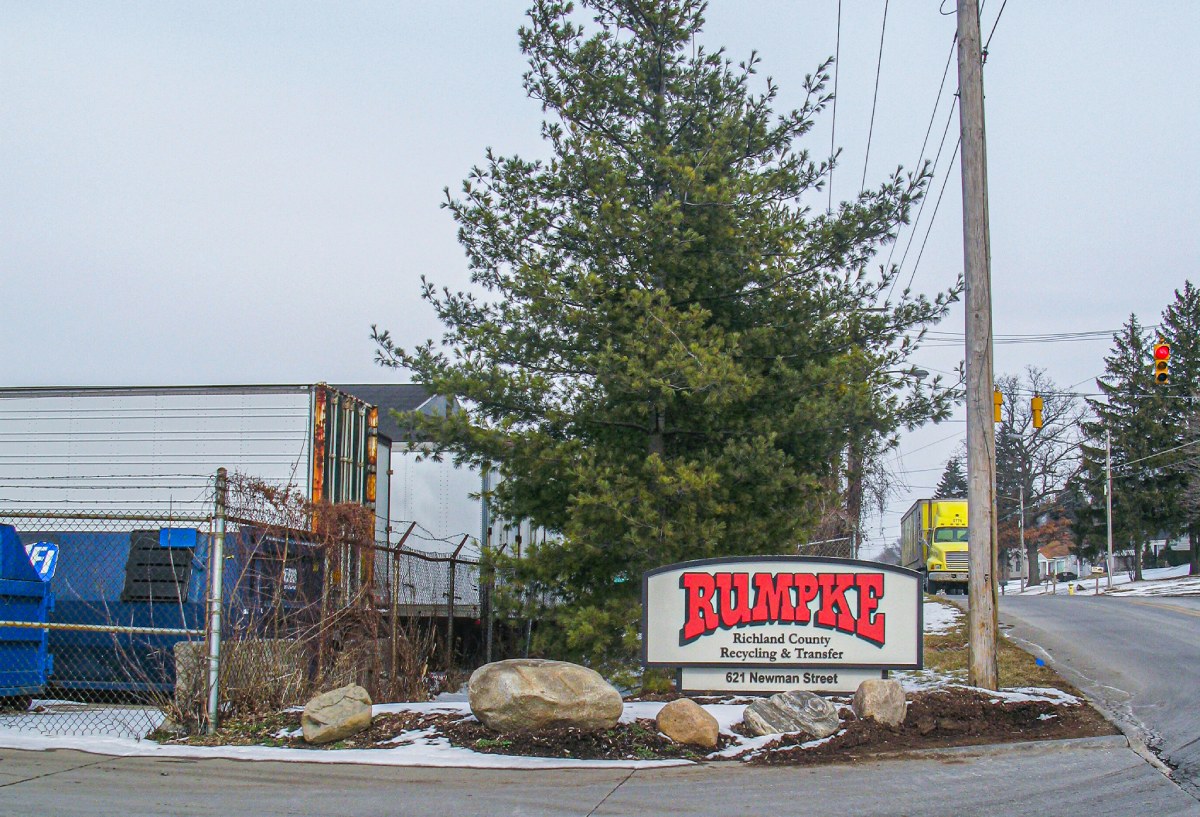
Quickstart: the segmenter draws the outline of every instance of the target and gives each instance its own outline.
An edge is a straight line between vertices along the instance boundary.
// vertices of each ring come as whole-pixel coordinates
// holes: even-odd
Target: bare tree
[[[1078,467],[1079,457],[1079,424],[1084,415],[1084,407],[1076,395],[1061,391],[1042,369],[1028,366],[1022,375],[1005,375],[997,378],[996,385],[1003,395],[1002,419],[997,431],[997,499],[1001,551],[1018,546],[1020,526],[1028,528],[1061,490]],[[1029,567],[1029,584],[1040,584],[1037,563],[1037,537],[1026,537],[1025,559]],[[1033,396],[1040,396],[1043,402],[1041,427],[1035,429],[1032,405]],[[1024,502],[1024,518],[1020,517],[1022,493]]]

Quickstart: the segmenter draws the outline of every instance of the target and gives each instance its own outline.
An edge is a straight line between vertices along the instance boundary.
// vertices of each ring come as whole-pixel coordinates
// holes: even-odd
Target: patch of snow
[[[800,748],[804,749],[813,748],[824,744],[846,733],[846,729],[841,729],[833,734],[826,737],[805,742],[800,744]]]
[[[947,686],[960,684],[965,677],[965,673],[950,674],[927,669],[922,670],[894,671],[889,674],[890,678],[899,681],[906,693],[931,690]]]
[[[1200,577],[1188,577],[1189,565],[1180,565],[1172,567],[1147,569],[1143,571],[1143,582],[1134,582],[1127,571],[1115,571],[1112,577],[1112,590],[1109,590],[1108,578],[1104,575],[1098,578],[1091,576],[1083,577],[1071,582],[1046,583],[1028,587],[1021,593],[1019,581],[1011,579],[1005,586],[1005,595],[1044,595],[1048,594],[1065,595],[1102,595],[1106,592],[1139,595],[1189,595],[1200,594]],[[1172,579],[1183,579],[1181,583],[1165,582]]]
[[[635,701],[624,703],[624,709],[619,722],[628,724],[633,722],[638,719],[655,719],[666,702]]]
[[[923,605],[924,633],[934,635],[947,633],[959,626],[962,622],[964,617],[962,611],[956,606],[947,602],[925,600]]]
[[[705,757],[709,759],[727,758],[736,756],[749,750],[756,751],[781,736],[777,734],[772,734],[756,737],[747,737],[731,733],[726,733],[736,739],[734,743],[724,749],[711,753]]]
[[[1163,597],[1193,595],[1200,595],[1200,576],[1187,576],[1178,578],[1151,580],[1129,583],[1110,592],[1114,595],[1144,597]]]
[[[992,695],[1009,702],[1019,702],[1042,701],[1058,705],[1074,705],[1082,703],[1079,698],[1056,688],[1028,687],[1016,687],[993,692],[989,691]]]

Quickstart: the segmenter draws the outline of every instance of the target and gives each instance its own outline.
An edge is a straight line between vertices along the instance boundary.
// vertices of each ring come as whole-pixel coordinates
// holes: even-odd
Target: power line
[[[1180,450],[1186,448],[1200,444],[1200,438],[1187,443],[1157,452],[1132,460],[1125,462],[1122,467],[1126,468],[1130,466],[1144,461],[1150,459]]]
[[[897,458],[906,456],[956,438],[960,438],[963,436],[963,432],[955,432],[955,433],[930,443],[908,451],[901,452],[897,452]]]
[[[881,65],[888,9],[890,0],[885,0],[885,6],[883,14],[879,49],[871,115],[866,148],[862,181],[860,185],[860,195],[865,189],[865,182],[866,178],[875,117],[878,93],[880,82]]]
[[[937,153],[931,168],[931,180],[935,177],[951,123],[957,106],[957,94],[951,104]],[[922,200],[899,265],[900,270],[904,266],[917,232],[919,223],[928,201],[928,196],[923,196]],[[946,172],[946,177],[942,186],[943,192],[949,178],[950,172],[953,168],[953,158]],[[933,216],[931,216],[930,225],[932,225]],[[912,275],[908,284],[911,286]],[[939,193],[939,205],[941,196]]]
[[[986,63],[990,43],[995,32],[1000,19],[1007,5],[1007,0],[1004,0],[999,11],[986,41],[982,49],[983,58]]]
[[[830,159],[830,166],[828,184],[829,201],[827,211],[832,212],[834,161],[834,157],[836,149],[836,125],[838,94],[838,83],[840,64],[840,40],[842,13],[842,2],[839,0],[837,15],[837,31],[835,49],[835,65],[833,96]]]
[[[1029,344],[1034,343],[1041,344],[1104,340],[1110,339],[1115,332],[1106,330],[1099,331],[1019,334],[996,334],[993,341],[997,345]],[[949,347],[961,344],[963,337],[963,333],[934,330],[929,330],[925,333],[931,338],[923,346],[927,348]],[[1094,379],[1089,377],[1074,386]]]
[[[912,271],[906,288],[910,288],[914,279],[924,252],[925,248],[939,209],[941,201],[945,191],[947,183],[951,175],[950,170],[954,167],[954,163],[961,145],[961,137],[956,143],[955,149],[950,161],[945,178],[932,214],[916,261]]]
[[[957,32],[955,32],[939,86],[935,102],[915,167],[921,168],[925,159],[925,152],[944,90],[949,68],[952,62],[957,41]],[[893,241],[886,267],[890,269],[893,256],[898,243]],[[926,199],[922,196],[922,205],[913,224],[913,233],[919,220]],[[895,279],[893,279],[892,286],[889,290],[888,299],[890,300],[895,284]],[[931,179],[936,170],[936,161],[931,171]],[[911,246],[911,236],[909,243]]]

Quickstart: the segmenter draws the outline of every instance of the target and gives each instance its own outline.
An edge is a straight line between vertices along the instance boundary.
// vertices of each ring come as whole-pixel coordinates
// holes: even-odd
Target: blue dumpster
[[[12,525],[0,524],[0,699],[20,699],[41,694],[53,669],[53,662],[48,650],[48,630],[35,626],[19,626],[15,623],[45,624],[53,607],[53,596],[50,590],[50,582],[57,560],[57,547],[51,543],[33,543],[27,550]]]

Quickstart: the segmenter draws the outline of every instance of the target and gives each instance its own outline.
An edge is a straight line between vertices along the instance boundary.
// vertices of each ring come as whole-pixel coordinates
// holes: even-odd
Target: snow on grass
[[[1143,597],[1164,597],[1194,595],[1200,595],[1200,576],[1185,576],[1177,578],[1169,578],[1129,583],[1110,591],[1112,595]]]
[[[917,670],[895,671],[889,672],[889,677],[900,682],[906,693],[928,691],[962,683],[965,679],[965,673],[947,673],[929,669]]]
[[[1189,565],[1180,565],[1172,567],[1147,569],[1143,571],[1143,581],[1135,582],[1126,570],[1113,573],[1111,590],[1106,576],[1094,577],[1083,577],[1071,582],[1044,583],[1028,587],[1022,592],[1018,581],[1010,580],[1006,585],[1004,591],[1006,595],[1044,595],[1048,594],[1103,595],[1107,593],[1140,596],[1200,595],[1200,577],[1188,577]]]
[[[956,606],[948,602],[926,600],[923,604],[924,632],[929,635],[936,635],[948,633],[962,624],[964,619],[962,611]]]
[[[1015,687],[997,691],[985,690],[979,690],[1003,702],[1046,702],[1058,706],[1069,706],[1082,703],[1080,698],[1053,687]]]

